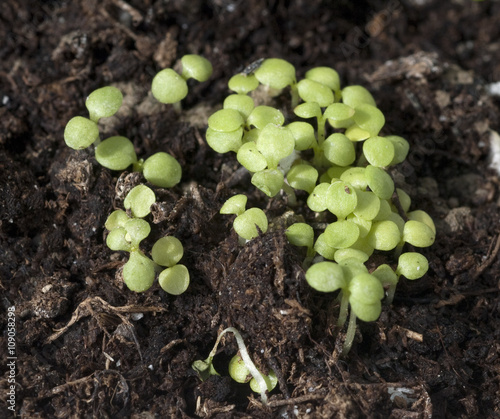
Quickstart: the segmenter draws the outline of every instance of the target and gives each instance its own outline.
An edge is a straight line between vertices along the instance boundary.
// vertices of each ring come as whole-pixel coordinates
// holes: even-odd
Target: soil
[[[8,352],[8,307],[15,307],[15,415],[27,418],[107,417],[308,418],[500,418],[500,235],[498,162],[499,100],[488,87],[500,80],[500,2],[413,0],[358,1],[280,0],[143,1],[105,0],[49,1],[5,0],[0,9],[0,200],[1,353]],[[430,213],[439,230],[434,246],[423,251],[431,263],[427,276],[416,281],[401,280],[392,306],[384,306],[379,321],[359,324],[353,348],[346,358],[340,355],[345,330],[337,330],[333,297],[308,288],[301,265],[305,251],[286,243],[283,214],[290,210],[283,195],[269,200],[252,188],[248,176],[240,173],[234,155],[213,153],[204,140],[206,119],[228,94],[227,79],[253,62],[264,57],[282,57],[294,64],[300,76],[312,66],[326,65],[337,69],[344,84],[360,84],[370,89],[387,118],[384,132],[404,136],[412,146],[407,161],[392,172],[398,186],[410,194],[414,206]],[[174,298],[157,286],[139,295],[125,288],[119,273],[127,255],[107,249],[103,221],[113,209],[122,207],[124,193],[143,180],[141,175],[108,171],[96,163],[91,150],[75,151],[66,147],[62,137],[66,122],[75,115],[86,115],[84,99],[94,89],[111,83],[125,92],[125,106],[101,128],[102,136],[127,135],[143,157],[161,150],[173,154],[183,166],[182,182],[170,190],[155,188],[158,199],[150,219],[154,232],[147,245],[161,235],[174,234],[186,247],[183,262],[192,273],[189,291]],[[263,372],[276,371],[279,381],[266,406],[244,385],[227,378],[227,362],[238,350],[233,336],[224,337],[214,361],[219,374],[202,383],[190,364],[207,357],[220,331],[232,325],[241,332],[252,357]],[[159,69],[174,66],[185,53],[201,53],[215,65],[210,82],[192,84],[182,115],[147,98],[151,80]],[[217,213],[224,200],[237,193],[247,193],[250,205],[264,208],[274,227],[245,246],[240,246],[229,217]],[[11,371],[6,356],[1,358],[1,417],[8,417]],[[311,216],[296,207],[294,215]]]

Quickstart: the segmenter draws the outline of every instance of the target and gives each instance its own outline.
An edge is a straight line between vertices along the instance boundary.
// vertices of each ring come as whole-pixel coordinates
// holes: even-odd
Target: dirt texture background
[[[7,309],[15,306],[16,336],[15,412],[18,417],[249,418],[500,418],[500,227],[499,206],[500,100],[491,87],[500,81],[500,1],[418,0],[355,1],[215,0],[104,0],[50,1],[4,0],[0,7],[0,224],[1,354],[8,348]],[[408,160],[393,172],[398,185],[411,195],[415,207],[426,210],[437,222],[437,242],[424,252],[431,264],[427,276],[415,282],[400,281],[393,305],[384,307],[378,322],[360,324],[353,348],[346,359],[339,356],[344,334],[337,329],[331,296],[315,292],[307,286],[302,268],[303,250],[288,244],[284,235],[286,202],[281,195],[269,200],[250,186],[249,175],[241,175],[234,155],[213,153],[204,140],[206,120],[228,94],[227,79],[259,58],[281,57],[294,64],[300,77],[313,66],[328,65],[339,71],[343,85],[361,84],[370,89],[386,118],[385,132],[403,136],[412,144]],[[145,245],[166,234],[174,234],[185,246],[184,264],[190,269],[192,282],[187,292],[177,297],[167,295],[156,285],[146,293],[136,294],[124,287],[119,273],[127,255],[107,249],[103,224],[112,209],[121,208],[125,192],[144,180],[137,174],[111,172],[97,164],[91,150],[73,151],[63,143],[64,126],[73,115],[86,115],[85,98],[93,89],[111,84],[120,88],[126,97],[122,110],[101,127],[101,136],[124,135],[132,140],[139,155],[148,156],[160,150],[173,154],[183,166],[182,182],[170,190],[155,188],[158,199],[150,219],[154,232]],[[207,357],[220,331],[229,325],[240,329],[254,361],[264,373],[274,368],[280,380],[266,407],[247,387],[227,378],[227,363],[237,350],[233,337],[224,338],[214,362],[221,375],[202,383],[190,364]],[[180,117],[171,107],[153,103],[148,94],[153,75],[188,53],[202,54],[215,65],[211,81],[192,85]],[[250,205],[264,208],[275,227],[242,248],[231,226],[231,218],[217,213],[225,199],[237,193],[247,193]],[[10,368],[2,354],[0,385],[0,417],[7,415]]]

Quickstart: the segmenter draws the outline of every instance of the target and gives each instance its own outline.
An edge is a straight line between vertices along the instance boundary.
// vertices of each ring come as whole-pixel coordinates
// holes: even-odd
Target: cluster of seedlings
[[[183,255],[183,247],[181,242],[173,236],[162,237],[152,246],[150,259],[140,248],[140,243],[151,233],[151,225],[143,218],[149,215],[151,206],[157,200],[154,191],[146,185],[138,185],[129,192],[124,201],[125,210],[117,209],[108,217],[105,226],[109,233],[106,240],[107,245],[111,250],[129,252],[129,258],[123,267],[123,280],[129,289],[136,292],[144,292],[152,286],[157,275],[161,288],[171,295],[181,295],[188,288],[190,280],[188,269],[183,265],[178,263]],[[119,89],[110,85],[94,90],[85,102],[90,117],[75,116],[67,123],[64,133],[65,142],[70,147],[78,150],[87,148],[94,145],[96,161],[106,168],[117,171],[125,170],[131,167],[133,171],[142,173],[147,182],[160,188],[171,188],[180,182],[182,175],[181,166],[173,156],[165,152],[159,152],[145,159],[138,159],[132,141],[122,136],[113,136],[100,141],[98,124],[100,119],[115,115],[122,105],[123,97]],[[188,92],[187,80],[191,78],[201,82],[207,80],[213,71],[209,61],[199,55],[187,55],[181,58],[182,68],[181,75],[171,69],[164,69],[155,76],[152,82],[151,93],[161,103],[178,105]]]
[[[231,93],[224,101],[223,107],[208,118],[207,144],[218,153],[234,152],[238,161],[251,175],[251,183],[270,198],[282,195],[291,207],[306,205],[309,222],[298,222],[288,226],[286,235],[290,243],[307,248],[304,266],[307,283],[317,291],[338,294],[332,302],[339,305],[338,327],[348,323],[343,353],[350,351],[355,334],[356,320],[374,321],[380,316],[383,298],[391,304],[400,276],[413,280],[421,277],[428,271],[428,260],[414,248],[424,248],[433,244],[436,232],[432,218],[424,211],[411,209],[411,199],[404,191],[396,187],[388,169],[403,162],[409,150],[408,142],[398,135],[380,135],[386,120],[369,91],[360,85],[341,87],[338,73],[330,67],[316,67],[306,72],[304,78],[297,81],[295,67],[284,60],[272,58],[261,61],[250,69],[234,76],[227,82]],[[139,246],[150,233],[152,227],[145,219],[156,199],[154,191],[146,185],[138,185],[129,192],[124,201],[125,210],[117,209],[108,217],[105,227],[109,231],[106,242],[111,250],[129,252],[129,258],[123,268],[123,279],[129,289],[140,293],[149,289],[157,276],[160,285],[168,294],[179,295],[186,290],[190,281],[188,269],[180,263],[184,248],[176,237],[162,237],[153,246],[149,258]],[[138,159],[132,142],[126,137],[116,136],[100,141],[98,125],[99,119],[115,115],[122,103],[122,93],[114,87],[103,87],[90,94],[86,102],[89,118],[78,116],[68,122],[64,135],[67,146],[80,150],[94,144],[96,161],[110,170],[138,170],[150,184],[164,189],[180,183],[182,173],[179,163],[169,153],[159,152],[145,159]],[[188,93],[187,80],[191,78],[201,82],[211,77],[212,66],[205,58],[195,55],[183,56],[181,74],[171,69],[163,69],[153,79],[151,92],[158,101],[180,107],[179,103]],[[229,373],[237,382],[246,382],[267,401],[266,393],[276,386],[276,377],[272,371],[264,377],[251,361],[239,332],[231,326],[220,334],[208,359],[192,364],[202,380],[217,373],[211,363],[221,336],[230,330],[236,337],[240,352],[230,361]],[[219,212],[235,216],[233,225],[242,245],[268,230],[268,218],[261,208],[247,208],[247,196],[240,194],[228,199]],[[256,96],[264,94],[269,99],[266,105],[256,105]],[[289,97],[289,104],[274,106],[277,97]],[[387,263],[375,266],[373,255]]]
[[[349,322],[343,352],[348,353],[353,341],[357,318],[366,321],[375,321],[381,313],[381,302],[387,293],[387,302],[391,304],[399,277],[418,279],[428,271],[427,258],[413,249],[427,247],[433,244],[436,232],[431,216],[420,210],[410,211],[411,199],[404,191],[396,187],[387,169],[404,162],[410,146],[405,139],[396,135],[380,135],[386,119],[369,91],[360,85],[341,87],[338,73],[333,68],[317,67],[306,72],[304,78],[297,81],[295,68],[283,59],[267,59],[252,74],[242,73],[229,79],[228,88],[234,92],[225,99],[223,107],[208,118],[207,142],[218,153],[234,152],[239,163],[250,172],[252,184],[271,198],[281,193],[287,197],[290,206],[300,205],[297,191],[306,196],[303,201],[310,211],[313,223],[296,223],[288,227],[286,234],[291,244],[307,247],[306,279],[311,287],[322,292],[339,292],[340,310],[338,326],[342,327],[347,320],[350,306]],[[234,229],[244,242],[267,230],[268,222],[262,210],[255,208],[245,210],[246,196],[236,195],[228,200],[220,211],[225,214],[235,214]],[[263,90],[271,97],[281,93],[284,88],[290,91],[290,104],[281,108],[268,105],[255,105],[252,95]],[[375,252],[385,255],[388,263],[382,264],[370,272],[367,266],[374,265],[370,259]],[[291,107],[293,114],[285,114]]]

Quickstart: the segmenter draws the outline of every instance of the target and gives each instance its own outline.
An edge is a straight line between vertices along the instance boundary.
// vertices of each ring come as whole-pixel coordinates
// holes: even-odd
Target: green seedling
[[[240,380],[243,375],[253,377],[254,384],[252,389],[258,393],[260,393],[262,403],[267,405],[267,396],[266,392],[269,391],[268,382],[270,382],[270,378],[267,380],[257,368],[249,356],[248,351],[241,335],[238,330],[233,327],[228,327],[221,332],[218,336],[215,344],[207,359],[205,360],[198,360],[193,363],[192,367],[198,374],[201,380],[204,381],[208,379],[211,375],[219,375],[214,368],[212,363],[221,339],[227,332],[231,332],[235,337],[238,346],[240,357],[244,370],[242,371],[234,372],[234,368],[239,366],[233,362],[232,371]]]
[[[223,108],[208,119],[207,142],[218,153],[235,152],[238,162],[251,173],[251,183],[266,195],[275,199],[283,191],[290,205],[298,206],[303,196],[308,208],[322,227],[317,233],[308,223],[296,223],[287,228],[286,235],[292,244],[307,247],[307,253],[304,267],[308,268],[306,278],[312,287],[324,292],[338,291],[341,302],[339,327],[346,322],[349,305],[352,309],[343,353],[348,353],[354,334],[356,318],[371,322],[379,316],[385,287],[388,303],[392,302],[397,282],[402,275],[411,280],[421,276],[429,269],[426,259],[418,253],[403,251],[406,244],[417,247],[428,247],[435,241],[436,229],[429,215],[419,210],[410,211],[411,198],[396,186],[387,169],[403,162],[408,154],[410,144],[398,135],[385,135],[385,116],[377,106],[374,97],[365,87],[357,85],[342,87],[338,73],[329,67],[317,67],[306,72],[303,79],[297,80],[295,68],[283,59],[265,59],[251,71],[239,74],[229,80],[229,89],[237,93],[227,97]],[[246,198],[239,196],[229,199],[220,212],[237,215],[233,226],[242,239],[251,239],[267,228],[267,220],[261,210],[253,209],[245,211]],[[290,93],[290,103],[282,108],[274,105],[275,92]],[[253,91],[268,91],[270,98],[265,105],[255,106]],[[375,266],[373,254],[386,263]],[[364,288],[372,291],[371,297],[361,293]],[[395,271],[391,266],[399,256],[400,260]],[[326,259],[326,265],[309,264]],[[370,273],[365,266],[374,267]]]
[[[212,73],[212,66],[210,62],[203,57],[196,55],[186,55],[181,58],[182,68],[181,75],[174,70],[169,68],[162,70],[154,76],[152,83],[151,90],[154,97],[160,102],[166,104],[177,104],[188,95],[188,90],[187,80],[192,78],[200,82],[208,80]],[[180,111],[180,106],[176,108]]]
[[[229,363],[228,370],[230,377],[234,380],[239,383],[249,383],[250,387],[254,392],[258,393],[262,392],[259,383],[256,379],[252,377],[251,373],[240,354],[238,353],[231,359]],[[278,381],[276,375],[272,369],[267,376],[263,376],[268,392],[272,391],[276,386]]]
[[[223,214],[232,214],[237,215],[233,223],[233,227],[243,243],[252,239],[258,236],[260,232],[265,233],[268,228],[268,221],[264,212],[258,208],[252,208],[245,210],[247,199],[246,195],[235,195],[227,200],[221,208],[220,213]]]
[[[129,289],[136,292],[143,292],[149,289],[153,284],[157,273],[159,273],[159,283],[162,289],[172,295],[179,295],[186,291],[190,282],[189,270],[184,266],[178,263],[183,256],[184,250],[181,242],[173,236],[162,237],[154,243],[151,252],[151,258],[147,257],[140,249],[140,243],[149,236],[151,229],[150,224],[142,218],[149,214],[151,206],[156,200],[154,192],[145,185],[138,185],[129,192],[124,201],[124,207],[130,211],[131,217],[124,210],[116,210],[110,214],[105,224],[105,228],[109,231],[106,241],[107,246],[113,251],[125,251],[130,253],[129,258],[123,268],[123,279]]]

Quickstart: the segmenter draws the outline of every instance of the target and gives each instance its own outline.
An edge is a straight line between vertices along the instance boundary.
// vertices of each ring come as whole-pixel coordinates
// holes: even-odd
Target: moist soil
[[[6,0],[0,8],[0,199],[1,354],[7,354],[7,309],[15,306],[15,414],[20,417],[249,418],[485,418],[500,417],[500,278],[499,155],[499,99],[489,87],[500,80],[500,2],[463,0],[326,1],[199,0],[143,1],[106,0],[48,1]],[[434,246],[423,250],[430,262],[429,274],[417,281],[401,280],[392,306],[385,305],[377,322],[360,323],[350,354],[340,355],[346,330],[336,328],[337,306],[334,295],[317,293],[306,285],[303,267],[304,249],[289,245],[283,232],[293,219],[314,220],[303,206],[291,207],[283,195],[269,199],[250,185],[250,176],[240,171],[234,154],[215,154],[204,141],[207,117],[228,96],[227,80],[256,60],[268,57],[281,57],[294,64],[300,77],[313,66],[328,65],[339,71],[343,85],[360,84],[370,89],[387,119],[383,133],[405,136],[412,148],[406,162],[391,171],[397,185],[411,195],[413,207],[428,211],[439,230]],[[73,116],[86,115],[85,98],[94,89],[111,84],[120,88],[126,97],[121,111],[101,125],[101,136],[124,135],[132,140],[140,157],[166,150],[177,158],[183,167],[182,183],[171,189],[154,188],[158,199],[148,219],[154,228],[145,248],[162,235],[175,235],[185,246],[183,262],[191,272],[191,287],[181,296],[167,295],[158,285],[139,295],[125,288],[120,272],[127,255],[107,249],[103,224],[112,209],[123,208],[123,197],[134,185],[145,182],[141,174],[112,172],[97,164],[91,150],[70,150],[63,141],[64,124]],[[234,337],[225,335],[213,363],[220,374],[202,382],[190,364],[207,357],[219,333],[229,325],[240,330],[253,360],[264,373],[273,368],[279,381],[266,406],[247,386],[228,379],[227,362],[238,351]],[[180,115],[170,106],[157,104],[147,95],[153,75],[162,68],[173,66],[186,53],[202,54],[215,65],[210,82],[192,84]],[[249,205],[264,208],[272,225],[269,231],[241,247],[232,226],[232,217],[218,214],[223,201],[239,192],[249,196]],[[10,416],[8,359],[1,357],[1,417]]]

